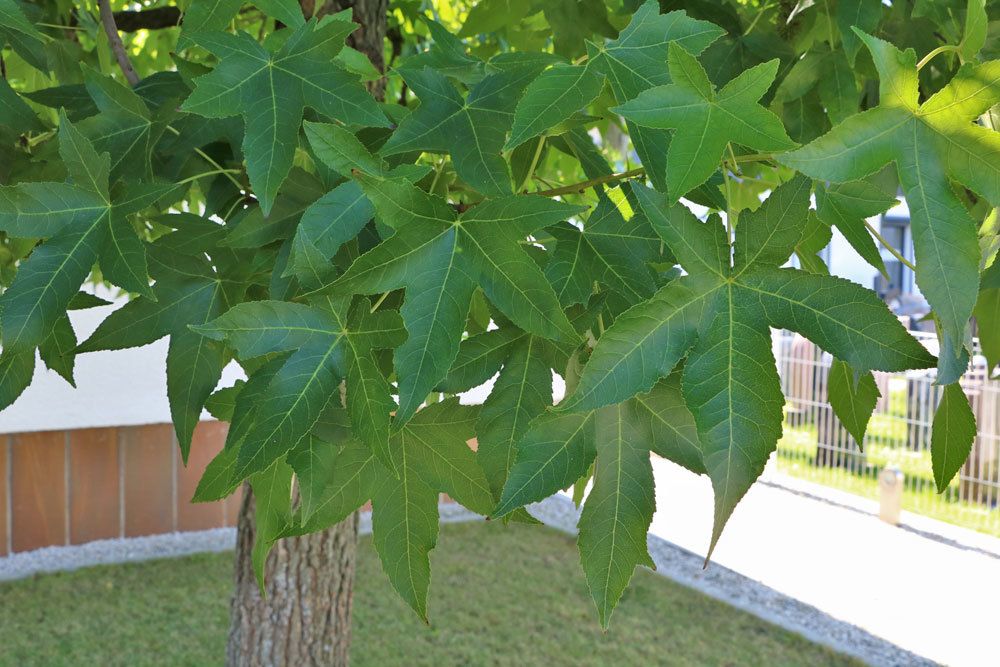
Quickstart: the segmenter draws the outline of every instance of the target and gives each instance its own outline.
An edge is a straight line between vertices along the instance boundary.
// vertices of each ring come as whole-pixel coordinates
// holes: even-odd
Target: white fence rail
[[[943,495],[936,493],[931,466],[931,426],[942,389],[934,384],[935,370],[874,374],[881,394],[861,448],[836,418],[827,400],[827,379],[832,358],[803,337],[788,331],[774,332],[774,352],[786,398],[784,435],[778,446],[778,468],[784,472],[871,498],[877,497],[878,474],[887,466],[899,467],[905,475],[903,509],[1000,536],[1000,382],[990,379],[985,360],[978,352],[961,382],[976,415],[978,434],[968,461]],[[913,332],[934,352],[937,344],[934,335]]]

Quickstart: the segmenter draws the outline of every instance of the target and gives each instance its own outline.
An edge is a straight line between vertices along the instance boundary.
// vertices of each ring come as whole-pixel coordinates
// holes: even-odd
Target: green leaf
[[[969,123],[1000,99],[1000,61],[962,67],[950,83],[918,107],[917,76],[913,51],[901,52],[888,43],[858,32],[869,48],[880,74],[880,106],[849,118],[828,133],[799,150],[779,156],[781,162],[815,178],[841,182],[865,177],[895,161],[910,211],[916,257],[917,281],[943,326],[944,331],[956,351],[973,309],[977,292],[979,255],[975,224],[950,185],[950,177],[965,184],[996,206],[1000,201],[1000,141],[995,133]]]
[[[512,129],[503,150],[511,150],[525,142],[546,132],[585,107],[597,98],[603,84],[603,77],[588,63],[582,67],[561,63],[549,68],[528,85],[515,110]]]
[[[934,364],[934,357],[906,331],[875,293],[848,280],[832,276],[821,276],[790,269],[762,269],[747,272],[739,284],[748,292],[747,297],[758,302],[770,325],[799,331],[826,350],[860,370],[902,371],[911,368],[925,368]]]
[[[427,591],[430,575],[428,553],[435,547],[438,531],[438,492],[445,492],[473,511],[487,514],[493,503],[487,481],[476,463],[475,455],[465,442],[472,432],[476,409],[459,405],[456,398],[423,409],[397,433],[393,449],[398,455],[399,480],[387,475],[374,491],[372,525],[374,542],[386,573],[395,589],[423,620],[427,620]]]
[[[618,317],[612,326],[604,332],[585,367],[575,391],[560,404],[559,409],[573,411],[593,409],[625,400],[639,392],[650,390],[659,378],[667,376],[695,343],[703,312],[718,288],[716,284],[684,277],[666,285],[651,298],[633,307]]]
[[[644,187],[633,188],[641,209],[656,230],[676,253],[689,274],[667,285],[651,299],[624,313],[600,338],[576,388],[564,404],[566,409],[580,410],[622,401],[650,388],[687,354],[683,375],[683,395],[699,433],[701,460],[715,488],[716,508],[711,551],[733,509],[763,469],[780,436],[784,402],[771,349],[770,326],[793,329],[860,369],[897,370],[932,366],[934,358],[910,336],[874,293],[844,279],[779,268],[798,245],[807,222],[809,182],[801,177],[777,188],[755,213],[746,215],[737,226],[734,250],[717,220],[701,223],[687,209]],[[697,471],[697,458],[690,449],[678,458]],[[532,478],[532,469],[520,470],[517,464],[510,479]]]
[[[493,513],[494,517],[501,517],[526,504],[542,500],[560,489],[567,488],[587,472],[596,455],[595,443],[596,411],[580,412],[547,412],[535,419],[518,445],[516,461],[510,472],[499,503]]]
[[[338,443],[325,442],[315,437],[309,437],[289,454],[288,461],[295,471],[299,480],[302,497],[301,516],[302,532],[308,532],[325,528],[339,523],[370,500],[377,486],[386,473],[380,466],[370,448],[354,440]]]
[[[872,236],[865,226],[865,220],[886,211],[897,203],[895,198],[888,195],[866,181],[853,181],[845,183],[827,186],[818,186],[816,192],[817,214],[822,221],[832,227],[836,227],[860,256],[883,275],[887,276],[884,262]]]
[[[20,351],[5,349],[0,353],[0,409],[4,409],[13,403],[31,383],[35,366],[35,355],[34,350],[30,349]]]
[[[577,413],[546,413],[535,420],[519,444],[516,464],[504,489],[496,515],[504,516],[512,506],[539,500],[563,488],[574,486],[575,491],[592,476],[594,482],[579,522],[581,562],[603,626],[607,627],[610,616],[638,563],[654,567],[646,548],[646,536],[655,507],[652,468],[649,460],[651,448],[699,473],[704,472],[694,421],[681,396],[678,377],[661,384],[650,393],[593,411]]]
[[[856,27],[868,33],[874,32],[878,25],[882,14],[882,2],[878,0],[840,0],[837,4],[837,10],[836,20],[843,48],[849,63],[853,67],[855,63],[856,56],[862,45],[861,40],[852,28]]]
[[[740,217],[734,250],[734,270],[738,275],[751,266],[768,266],[777,267],[786,263],[802,236],[809,207],[811,184],[809,179],[800,176],[775,188],[764,204],[755,211],[744,212]]]
[[[965,22],[965,28],[962,41],[959,46],[959,52],[963,60],[973,60],[985,44],[988,34],[988,18],[985,5],[985,0],[968,0]]]
[[[346,178],[350,178],[355,169],[374,176],[383,176],[387,169],[386,164],[382,159],[371,154],[354,133],[339,125],[306,121],[303,126],[310,145],[318,158],[325,164]]]
[[[193,0],[184,14],[183,29],[181,44],[187,38],[197,39],[197,32],[226,30],[244,4],[243,0]],[[297,0],[255,0],[254,4],[266,14],[293,28],[299,28],[305,21],[302,10]]]
[[[358,27],[349,21],[327,20],[321,22],[311,21],[298,27],[278,50],[271,52],[245,33],[198,33],[191,38],[220,58],[220,64],[210,73],[196,79],[194,91],[182,106],[183,110],[212,118],[222,118],[241,113],[246,124],[246,133],[243,145],[250,182],[258,196],[265,216],[270,212],[279,188],[291,169],[304,108],[309,107],[341,122],[366,126],[385,126],[387,122],[377,105],[355,77],[332,62],[343,46],[343,40]]]
[[[669,49],[668,65],[673,83],[650,89],[613,110],[641,126],[676,130],[667,153],[667,186],[672,197],[681,197],[705,182],[716,171],[728,142],[761,151],[780,151],[795,147],[778,118],[758,104],[758,100],[767,92],[777,72],[778,60],[773,60],[745,71],[717,92],[697,59],[674,42]]]
[[[359,258],[330,288],[340,293],[378,293],[406,287],[406,295],[401,312],[410,337],[395,353],[395,367],[399,379],[400,407],[396,417],[403,423],[412,415],[431,389],[445,377],[458,351],[461,334],[476,283],[481,284],[488,298],[520,327],[544,338],[571,340],[578,338],[537,264],[521,248],[517,240],[530,233],[578,212],[579,208],[535,196],[514,196],[490,200],[470,209],[459,218],[448,204],[402,181],[358,177],[383,222],[397,229],[397,233]]]
[[[592,597],[597,607],[601,624],[606,630],[612,612],[628,583],[637,564],[654,567],[646,545],[646,536],[655,508],[654,484],[648,449],[643,446],[643,436],[627,413],[627,405],[619,404],[603,410],[597,422],[597,457],[593,487],[585,503],[579,522],[579,544],[581,559]]]
[[[15,0],[0,0],[0,44],[9,43],[15,52],[33,67],[43,72],[48,72],[47,59],[43,48],[45,43],[43,35],[38,30],[25,16]]]
[[[171,184],[118,188],[108,193],[109,159],[107,153],[98,155],[91,144],[62,114],[59,134],[59,150],[72,183],[31,183],[0,189],[0,228],[14,236],[49,236],[22,265],[13,283],[0,299],[3,312],[2,335],[5,348],[22,350],[36,347],[48,337],[55,323],[64,313],[98,259],[108,278],[123,287],[150,296],[143,245],[128,226],[126,218],[176,189]]]
[[[881,395],[871,372],[858,373],[845,362],[835,358],[830,368],[828,383],[829,402],[841,423],[854,438],[859,447],[862,447],[865,433],[878,399]]]
[[[705,474],[706,471],[702,460],[702,450],[694,418],[684,401],[682,393],[680,372],[674,372],[667,378],[657,383],[651,391],[635,396],[629,403],[635,419],[644,424],[643,436],[648,440],[650,450],[660,456],[680,465],[697,474]]]
[[[192,328],[207,339],[227,341],[242,360],[273,353],[292,352],[273,378],[259,399],[253,429],[241,444],[234,474],[237,480],[268,468],[272,462],[297,446],[306,438],[333,397],[339,398],[338,384],[348,378],[348,407],[357,430],[362,419],[366,426],[358,433],[388,465],[388,420],[393,404],[388,394],[388,386],[369,356],[371,348],[397,346],[403,337],[398,317],[389,312],[356,316],[349,325],[345,303],[329,303],[330,309],[278,301],[240,303],[212,322]]]
[[[795,248],[795,254],[799,261],[801,268],[809,272],[826,275],[830,273],[828,268],[823,260],[819,255],[830,243],[832,239],[832,232],[831,227],[821,221],[814,211],[809,210],[804,233]]]
[[[662,66],[668,57],[670,43],[676,43],[689,53],[698,55],[725,32],[709,22],[692,19],[681,10],[659,15],[659,4],[654,0],[647,0],[637,9],[630,22],[619,34],[618,38],[607,43],[595,65],[605,73],[617,101],[622,105],[649,88],[670,83],[670,73]],[[629,135],[651,181],[657,189],[665,190],[667,144],[670,140],[670,132],[639,126],[629,120],[628,125]]]
[[[1000,361],[1000,289],[994,288],[986,288],[984,276],[984,287],[980,292],[974,312],[977,322],[977,334],[979,338],[983,353],[987,360],[987,365],[991,374]]]
[[[39,130],[43,127],[34,112],[9,85],[6,79],[0,79],[0,127],[6,127],[15,134]]]
[[[722,529],[738,502],[761,473],[781,434],[784,402],[771,351],[771,340],[760,314],[743,302],[737,290],[728,285],[720,290],[711,316],[706,317],[705,332],[691,352],[685,367],[683,388],[684,396],[697,424],[703,451],[703,461],[715,491],[715,518],[709,556],[717,542]]]
[[[509,195],[512,190],[509,168],[501,155],[506,135],[514,119],[515,106],[525,88],[540,68],[522,67],[489,75],[471,88],[464,100],[444,75],[429,69],[415,71],[404,69],[402,74],[405,81],[421,100],[420,106],[402,121],[381,151],[387,156],[416,151],[450,153],[459,178],[486,195]]]
[[[528,428],[530,422],[552,404],[552,376],[546,357],[545,341],[529,335],[512,344],[493,389],[483,405],[477,427],[478,445],[478,460],[488,479],[493,493],[499,496],[516,456],[518,443]]]
[[[112,180],[119,178],[138,179],[153,179],[151,154],[155,144],[163,134],[165,126],[162,122],[155,122],[142,98],[132,89],[83,64],[82,69],[87,92],[94,101],[99,113],[78,122],[79,130],[90,139],[98,153],[106,152],[113,157],[110,165]]]
[[[505,327],[484,332],[466,339],[461,342],[455,361],[444,380],[434,390],[449,393],[460,393],[484,383],[499,371],[507,356],[512,345],[525,334],[515,327]]]
[[[255,502],[255,523],[254,544],[252,552],[252,563],[255,576],[262,595],[265,589],[264,575],[267,557],[272,546],[291,521],[292,468],[282,461],[277,461],[266,470],[257,474],[250,480]]]
[[[554,287],[561,303],[568,305],[587,302],[593,292],[595,282],[615,290],[631,303],[647,298],[654,292],[656,283],[648,262],[661,261],[660,250],[661,241],[652,228],[641,216],[634,216],[627,221],[613,201],[602,193],[598,199],[598,204],[581,230],[571,225],[557,226],[549,230],[557,242],[555,251],[545,270],[546,277]]]
[[[959,384],[955,383],[943,387],[940,403],[933,419],[931,448],[933,473],[938,492],[943,493],[969,456],[976,433],[976,420],[964,391]]]

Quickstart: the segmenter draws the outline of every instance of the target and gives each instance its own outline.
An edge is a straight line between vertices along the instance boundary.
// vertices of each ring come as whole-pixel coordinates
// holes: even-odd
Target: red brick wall
[[[0,436],[0,555],[56,545],[79,544],[93,540],[195,530],[235,525],[240,499],[238,494],[217,503],[195,504],[189,503],[205,466],[223,446],[227,424],[210,421],[201,423],[196,430],[187,467],[182,464],[171,425],[165,424],[25,433]]]

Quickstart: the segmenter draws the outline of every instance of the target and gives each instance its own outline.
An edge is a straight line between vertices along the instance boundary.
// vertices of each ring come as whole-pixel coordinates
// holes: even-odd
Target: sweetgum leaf
[[[779,161],[812,177],[840,182],[864,178],[894,161],[909,205],[916,257],[917,281],[951,342],[951,353],[957,352],[976,301],[979,253],[974,222],[950,185],[951,178],[967,186],[995,206],[1000,202],[1000,136],[971,122],[1000,99],[1000,61],[964,65],[947,85],[920,105],[914,51],[903,52],[887,42],[856,31],[871,52],[880,76],[880,106],[850,117],[807,146],[779,157]]]
[[[333,63],[346,37],[358,27],[352,22],[332,18],[303,24],[274,52],[244,33],[199,32],[192,37],[195,42],[220,58],[220,63],[212,72],[196,79],[194,91],[182,105],[183,110],[211,118],[222,118],[241,113],[247,125],[243,145],[250,182],[259,198],[265,215],[270,212],[279,188],[291,169],[304,109],[308,107],[342,122],[364,126],[387,126],[387,119],[356,77]]]

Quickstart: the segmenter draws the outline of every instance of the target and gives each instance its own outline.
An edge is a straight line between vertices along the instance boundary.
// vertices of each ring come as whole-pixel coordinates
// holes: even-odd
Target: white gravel
[[[702,557],[650,534],[647,543],[658,574],[743,610],[814,641],[878,667],[919,666],[936,664],[848,623],[840,620],[735,572],[715,564],[704,570]],[[138,538],[103,540],[77,546],[50,547],[0,558],[0,580],[20,579],[39,573],[69,570],[96,565],[130,562],[229,550],[235,546],[235,528],[220,528],[206,531],[169,534]],[[571,500],[560,494],[528,507],[530,513],[544,523],[556,529],[575,534],[579,513]],[[442,524],[479,520],[483,518],[455,504],[443,504],[440,509]],[[371,515],[366,512],[361,514],[360,533],[371,533]]]

